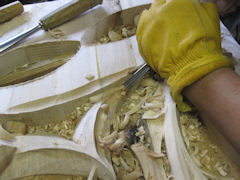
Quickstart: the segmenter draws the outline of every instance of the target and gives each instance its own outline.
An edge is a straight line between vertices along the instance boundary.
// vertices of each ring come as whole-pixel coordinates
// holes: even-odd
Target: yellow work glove
[[[151,66],[153,70],[159,73],[161,77],[169,79],[166,81],[170,87],[171,94],[178,106],[179,110],[185,112],[190,110],[190,106],[183,102],[183,98],[181,94],[183,88],[190,85],[212,71],[222,67],[233,67],[233,63],[222,54],[220,33],[219,20],[218,14],[214,3],[199,3],[198,0],[170,0],[166,2],[163,0],[155,0],[150,9],[143,12],[140,18],[137,31],[137,39],[140,53],[146,62]]]

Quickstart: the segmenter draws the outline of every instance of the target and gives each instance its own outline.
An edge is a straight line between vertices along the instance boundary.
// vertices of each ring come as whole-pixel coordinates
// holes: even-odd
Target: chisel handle
[[[70,2],[59,8],[47,15],[40,19],[40,22],[45,31],[52,29],[75,17],[92,8],[97,5],[102,3],[102,0],[74,0]]]
[[[24,10],[23,6],[20,1],[17,1],[13,2],[4,6],[0,7],[0,23],[2,23],[9,20],[14,17],[21,14]]]

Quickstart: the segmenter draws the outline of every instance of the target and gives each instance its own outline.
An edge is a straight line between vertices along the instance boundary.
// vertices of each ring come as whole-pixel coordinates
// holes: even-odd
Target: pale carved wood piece
[[[75,100],[99,90],[128,75],[128,70],[136,67],[142,64],[143,60],[139,54],[135,35],[131,37],[117,42],[102,45],[84,46],[65,64],[46,76],[39,77],[35,80],[21,84],[0,89],[2,97],[4,98],[4,103],[0,105],[0,121],[5,121],[13,118],[17,120],[26,122],[29,121],[36,123],[44,123],[50,120],[53,120],[61,121],[70,110],[66,110],[66,112],[57,113],[63,108],[65,108]],[[122,11],[125,13],[124,18],[127,19],[127,15],[126,12],[134,12],[133,15],[141,11],[149,6],[149,5],[129,9]],[[96,79],[89,81],[84,77],[88,74],[92,74]],[[111,2],[109,1],[104,1],[103,7]],[[27,45],[22,47],[22,49],[32,47]],[[18,51],[14,50],[10,52],[15,52],[17,57]],[[94,14],[94,9],[90,14]],[[78,19],[86,18],[85,16]],[[58,115],[54,116],[54,114],[60,114]],[[75,26],[72,27],[74,30]]]
[[[104,179],[116,179],[112,166],[104,157],[100,157],[97,152],[95,144],[94,130],[95,122],[97,115],[102,103],[100,101],[90,109],[79,124],[73,136],[73,141],[66,140],[58,137],[42,136],[16,136],[16,141],[8,142],[10,141],[0,141],[0,148],[6,146],[16,147],[17,149],[16,153],[12,155],[12,160],[0,177],[4,179],[7,178],[13,179],[36,175],[52,174],[73,175],[82,175],[90,179],[94,179],[95,176]]]

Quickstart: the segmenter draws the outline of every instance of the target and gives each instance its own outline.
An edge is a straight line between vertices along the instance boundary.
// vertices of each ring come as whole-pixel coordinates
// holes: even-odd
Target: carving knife
[[[102,4],[102,0],[73,0],[45,16],[39,20],[39,24],[32,28],[26,31],[7,40],[1,43],[0,44],[0,53],[7,51],[9,49],[18,42],[27,37],[33,33],[43,28],[46,32],[47,31],[56,27],[75,17],[92,8],[99,4]]]

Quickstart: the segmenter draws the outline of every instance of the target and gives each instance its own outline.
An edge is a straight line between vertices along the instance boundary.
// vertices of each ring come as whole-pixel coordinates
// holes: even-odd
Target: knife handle
[[[40,19],[40,22],[45,31],[52,29],[75,17],[92,8],[97,5],[102,3],[102,0],[74,0],[70,2],[59,8],[47,15]]]
[[[17,1],[13,2],[4,6],[0,7],[0,23],[2,23],[9,20],[14,17],[21,14],[24,11],[23,6],[20,1]]]

